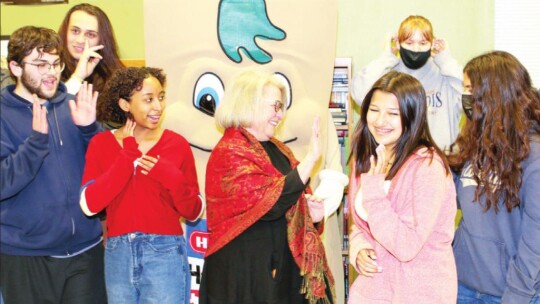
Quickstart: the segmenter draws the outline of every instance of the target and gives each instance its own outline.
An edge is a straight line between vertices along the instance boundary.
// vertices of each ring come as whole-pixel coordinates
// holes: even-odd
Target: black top
[[[284,187],[280,197],[270,211],[245,231],[221,249],[205,259],[200,290],[200,304],[235,304],[274,303],[278,304],[291,303],[305,303],[304,297],[300,292],[302,278],[299,273],[299,269],[295,263],[287,242],[287,223],[285,217],[286,211],[297,202],[305,187],[298,174],[297,170],[292,170],[289,161],[272,142],[260,142],[269,156],[273,165],[282,173],[286,175]],[[275,276],[271,275],[275,269]]]

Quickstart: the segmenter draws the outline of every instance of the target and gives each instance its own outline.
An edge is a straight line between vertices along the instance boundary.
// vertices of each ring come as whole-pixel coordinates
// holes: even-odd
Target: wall
[[[353,69],[358,70],[372,60],[381,54],[384,49],[388,37],[397,33],[400,23],[409,15],[422,15],[431,21],[435,36],[446,40],[455,58],[463,65],[471,58],[492,49],[494,44],[494,0],[455,0],[451,1],[437,0],[384,0],[380,1],[360,0],[339,0],[338,32],[336,57],[353,57]]]
[[[69,4],[33,5],[28,5],[24,6],[16,5],[1,5],[0,13],[1,21],[0,29],[1,35],[9,35],[18,28],[25,25],[31,25],[42,26],[57,30],[66,13],[72,6],[80,3],[87,2],[100,7],[108,16],[112,23],[120,50],[120,57],[123,59],[144,59],[143,11],[142,8],[143,0],[93,0],[88,1],[74,0],[69,0]]]
[[[398,29],[400,22],[410,14],[420,14],[431,20],[436,36],[445,38],[458,61],[463,64],[472,57],[493,48],[494,24],[494,0],[455,0],[451,1],[441,0],[339,0],[338,39],[336,50],[336,57],[353,57],[353,70],[359,69],[380,54],[384,48],[385,37]],[[89,2],[102,8],[108,15],[114,27],[122,58],[127,59],[144,59],[143,14],[142,9],[143,0],[95,0]],[[68,4],[22,6],[1,5],[1,35],[8,35],[18,27],[29,24],[44,26],[57,29],[64,15],[71,6],[83,2],[79,0],[70,0]]]
[[[540,29],[540,18],[537,17],[540,13],[540,2],[537,0],[494,0],[495,4],[495,12],[494,45],[496,49],[508,51],[515,56],[527,69],[531,77],[534,86],[540,87],[540,56],[537,55],[540,48],[540,40],[537,33],[534,33],[534,28]]]

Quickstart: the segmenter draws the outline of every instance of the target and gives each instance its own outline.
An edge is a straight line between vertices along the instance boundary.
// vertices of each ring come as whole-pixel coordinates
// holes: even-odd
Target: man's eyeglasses
[[[38,72],[42,75],[46,74],[47,73],[51,70],[51,66],[57,73],[64,71],[65,65],[63,62],[56,62],[52,64],[47,62],[34,63],[26,62],[22,62],[22,64],[28,64],[37,67]]]
[[[275,106],[274,107],[276,113],[280,111],[280,110],[284,110],[284,103],[278,100],[276,100],[274,104],[271,106]]]

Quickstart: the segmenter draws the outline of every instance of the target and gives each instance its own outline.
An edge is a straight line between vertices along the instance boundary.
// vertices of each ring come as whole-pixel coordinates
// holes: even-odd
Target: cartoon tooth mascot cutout
[[[292,149],[297,159],[302,159],[308,151],[312,123],[315,116],[320,116],[322,144],[325,149],[311,180],[312,189],[325,199],[325,210],[328,215],[322,237],[329,265],[335,280],[337,303],[344,303],[344,282],[341,249],[341,234],[338,228],[337,216],[334,211],[339,204],[346,179],[332,178],[341,171],[340,155],[335,128],[329,114],[328,104],[332,83],[337,24],[337,1],[321,0],[240,0],[200,1],[144,0],[146,65],[164,68],[168,78],[167,89],[168,105],[162,125],[181,134],[191,143],[196,164],[200,188],[204,191],[206,166],[211,150],[222,136],[213,119],[213,114],[234,75],[246,68],[253,68],[278,74],[289,88],[288,109],[284,121],[275,135]],[[186,233],[189,245],[188,253],[192,275],[192,303],[198,303],[198,292],[207,234],[205,219],[194,224],[187,223]]]

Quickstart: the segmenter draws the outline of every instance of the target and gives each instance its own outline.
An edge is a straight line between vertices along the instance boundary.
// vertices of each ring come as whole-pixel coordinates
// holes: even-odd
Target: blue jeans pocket
[[[483,294],[479,292],[460,283],[459,283],[458,287],[458,291],[457,304],[480,304],[478,303],[486,304],[500,304],[502,298],[487,294]]]
[[[114,250],[116,249],[118,245],[121,240],[120,237],[112,237],[108,238],[106,243],[105,246],[105,250]]]
[[[162,253],[177,252],[181,247],[181,243],[179,239],[183,237],[169,236],[156,236],[146,242],[149,248],[157,253]]]
[[[105,263],[109,303],[155,303],[166,304],[189,303],[191,277],[187,260],[185,239],[181,236],[167,235],[153,235],[141,233],[134,233],[114,238],[106,244],[111,248],[106,250]]]

